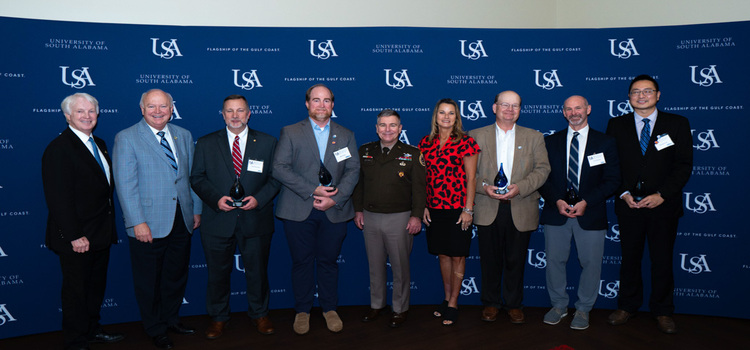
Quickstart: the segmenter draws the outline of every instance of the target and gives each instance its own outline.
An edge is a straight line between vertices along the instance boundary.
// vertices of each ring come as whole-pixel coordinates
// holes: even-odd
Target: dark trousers
[[[488,226],[476,225],[478,233],[481,271],[482,271],[481,300],[484,305],[508,309],[522,308],[523,292],[523,278],[525,263],[531,232],[521,232],[516,229],[512,219],[510,203],[500,203],[497,215],[492,224]]]
[[[191,236],[184,223],[179,206],[178,205],[172,230],[169,235],[163,238],[153,239],[153,243],[141,242],[129,236],[131,261],[136,299],[138,303],[145,332],[151,337],[164,334],[169,326],[179,323],[179,309],[183,301],[187,280],[191,241]]]
[[[98,251],[90,251],[83,253],[63,254],[59,255],[62,274],[61,303],[62,309],[62,328],[64,336],[64,344],[66,348],[75,347],[88,347],[88,341],[100,330],[100,311],[104,296],[107,277],[107,271],[110,254],[109,248]]]
[[[654,316],[669,316],[674,312],[673,294],[674,288],[673,261],[673,251],[679,218],[673,217],[662,217],[618,216],[622,254],[618,308],[634,314],[643,304],[644,295],[643,290],[642,263],[645,245],[647,241],[651,266],[651,291],[649,307]]]
[[[295,311],[309,313],[313,305],[316,271],[318,286],[319,302],[323,312],[337,310],[338,268],[337,259],[340,253],[342,244],[347,232],[346,222],[338,223],[331,223],[325,213],[314,208],[306,220],[300,222],[288,220],[283,221],[288,244],[292,261],[292,285],[295,298]]]
[[[238,246],[246,281],[248,308],[248,316],[254,319],[268,315],[269,299],[270,290],[267,271],[272,235],[268,234],[254,237],[248,237],[242,233],[242,226],[238,220],[233,234],[227,237],[223,237],[201,233],[201,238],[206,259],[208,272],[207,294],[206,298],[207,312],[213,321],[221,322],[229,320],[230,310],[229,304],[231,290],[230,285],[232,269],[235,265],[239,268],[239,262],[235,262],[235,251]]]

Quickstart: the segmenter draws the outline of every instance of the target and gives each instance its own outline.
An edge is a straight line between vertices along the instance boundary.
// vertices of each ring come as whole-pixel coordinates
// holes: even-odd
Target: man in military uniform
[[[426,194],[424,161],[418,148],[403,143],[398,140],[402,129],[399,113],[387,108],[378,114],[376,128],[380,140],[365,144],[360,147],[361,170],[359,180],[352,197],[355,211],[354,223],[364,232],[365,246],[369,263],[371,300],[371,309],[361,320],[366,323],[377,318],[386,307],[386,258],[390,261],[393,275],[393,313],[389,321],[391,327],[398,327],[406,321],[410,296],[410,271],[409,256],[412,250],[413,236],[421,231],[421,217],[424,211]]]

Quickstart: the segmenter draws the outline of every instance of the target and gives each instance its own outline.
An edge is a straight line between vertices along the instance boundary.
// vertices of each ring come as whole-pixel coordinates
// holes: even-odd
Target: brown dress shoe
[[[608,318],[608,323],[611,325],[621,325],[626,323],[626,322],[634,315],[622,309],[618,309],[610,314]]]
[[[261,334],[268,335],[274,334],[274,327],[272,322],[268,316],[264,316],[256,319],[251,320]]]
[[[525,316],[522,310],[520,309],[511,309],[507,311],[510,318],[511,323],[516,324],[521,324],[525,323]]]
[[[488,322],[492,322],[496,321],[499,310],[498,308],[490,306],[485,306],[482,312],[482,317],[480,318],[484,321]]]
[[[401,326],[406,320],[407,318],[408,310],[401,313],[398,313],[394,312],[391,317],[389,322],[389,326],[392,328],[396,328]]]
[[[205,333],[207,338],[210,339],[215,339],[219,337],[223,334],[223,330],[225,327],[227,323],[227,321],[212,321]]]
[[[382,307],[384,308],[376,309],[370,308],[369,312],[364,316],[362,317],[361,321],[364,322],[369,322],[374,320],[378,318],[382,312],[386,309],[386,307]]]
[[[677,333],[677,330],[676,325],[672,317],[670,316],[657,316],[658,328],[663,332],[669,334],[673,334]]]

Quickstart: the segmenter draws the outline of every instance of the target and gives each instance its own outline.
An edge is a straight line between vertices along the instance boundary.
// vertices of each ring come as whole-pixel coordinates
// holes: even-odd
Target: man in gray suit
[[[267,270],[272,235],[274,231],[273,200],[281,185],[271,176],[271,165],[277,141],[273,136],[248,128],[250,111],[246,98],[240,95],[231,95],[224,99],[222,113],[226,127],[202,137],[197,142],[191,177],[193,189],[203,201],[201,238],[208,268],[208,276],[206,304],[208,313],[213,320],[206,332],[207,338],[214,339],[220,337],[229,318],[230,280],[235,250],[238,245],[243,263],[247,289],[248,315],[261,334],[274,334],[273,324],[268,316],[270,291]],[[236,181],[243,187],[245,193],[237,207],[232,205],[233,199],[229,194]]]
[[[194,145],[191,133],[183,128],[168,124],[172,116],[173,102],[171,95],[157,88],[143,93],[140,103],[143,118],[140,122],[116,134],[113,151],[114,175],[117,191],[130,244],[130,251],[135,293],[145,331],[152,339],[155,346],[164,349],[172,349],[173,343],[166,333],[191,334],[196,331],[179,323],[179,309],[183,300],[187,279],[192,231],[200,225],[201,202],[190,188],[189,176],[193,158]]]
[[[292,283],[295,299],[296,314],[293,329],[298,335],[309,332],[309,313],[314,302],[315,277],[317,272],[319,302],[329,330],[333,332],[342,331],[343,324],[336,311],[337,303],[338,273],[337,259],[347,230],[347,221],[355,216],[350,198],[359,176],[359,162],[354,134],[349,130],[330,120],[335,100],[332,91],[320,83],[309,88],[306,93],[306,104],[309,118],[282,128],[273,163],[273,176],[283,184],[278,200],[276,214],[282,220],[292,259]],[[331,174],[332,183],[321,184],[318,174],[324,169]]]
[[[473,137],[482,150],[479,156],[477,174],[477,192],[474,219],[478,232],[482,276],[481,299],[485,306],[482,313],[482,320],[490,322],[495,321],[500,308],[506,309],[513,324],[526,323],[522,309],[523,289],[523,273],[531,232],[537,229],[539,216],[538,202],[540,197],[538,190],[544,183],[551,171],[543,135],[537,131],[516,125],[521,107],[521,97],[513,91],[505,91],[496,95],[493,111],[497,121],[491,125],[471,131],[469,135]],[[509,182],[506,194],[497,194],[493,181],[501,166]]]

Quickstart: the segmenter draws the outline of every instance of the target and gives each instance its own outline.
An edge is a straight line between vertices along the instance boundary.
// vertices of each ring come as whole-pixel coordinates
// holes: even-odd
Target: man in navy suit
[[[191,177],[192,188],[203,201],[201,238],[208,268],[207,299],[207,311],[213,322],[206,331],[207,338],[214,339],[221,336],[230,315],[230,277],[233,266],[235,250],[238,246],[243,262],[247,290],[248,315],[261,334],[274,334],[274,327],[268,315],[270,290],[267,271],[272,235],[274,231],[273,200],[281,185],[272,177],[272,160],[277,141],[273,136],[248,128],[250,111],[246,98],[240,95],[230,95],[223,100],[222,114],[226,127],[200,138],[197,142]],[[228,195],[237,180],[244,190],[244,197],[240,198],[239,208],[231,205],[234,199]]]
[[[545,141],[551,167],[550,175],[540,190],[545,202],[540,221],[544,229],[547,265],[546,270],[547,289],[551,300],[552,308],[544,317],[544,324],[557,325],[568,312],[569,297],[567,291],[566,266],[570,255],[571,239],[575,241],[579,261],[582,268],[578,288],[578,299],[575,305],[576,310],[570,328],[578,330],[589,328],[589,313],[597,298],[605,239],[608,224],[606,214],[606,199],[610,197],[620,184],[619,162],[614,139],[589,127],[587,120],[592,108],[583,96],[572,96],[564,101],[563,113],[568,123],[567,129],[546,137]]]
[[[111,343],[125,339],[122,334],[104,332],[99,324],[101,307],[104,297],[111,244],[117,241],[114,214],[113,193],[114,189],[110,158],[103,140],[92,135],[97,124],[99,111],[98,101],[91,95],[84,93],[76,93],[65,98],[61,105],[68,127],[47,146],[42,158],[42,178],[45,197],[49,211],[45,242],[48,248],[59,256],[62,273],[62,325],[65,349],[88,349],[89,343],[104,342]]]
[[[138,303],[144,328],[158,348],[169,349],[173,347],[172,340],[166,335],[167,331],[179,334],[191,334],[196,331],[179,323],[179,310],[183,301],[187,280],[192,231],[200,225],[201,202],[190,188],[189,176],[193,158],[194,145],[191,133],[183,128],[169,124],[173,110],[173,98],[163,90],[153,89],[142,94],[140,105],[143,117],[141,121],[117,134],[113,150],[114,176],[126,230],[129,237],[132,269],[136,299]]]
[[[347,221],[354,217],[354,209],[350,197],[358,181],[360,168],[356,141],[352,132],[331,120],[334,103],[334,95],[328,87],[318,83],[307,90],[305,104],[308,110],[308,117],[297,123],[284,127],[281,132],[273,163],[273,176],[283,184],[279,197],[276,215],[283,220],[284,228],[292,259],[292,284],[295,297],[295,308],[296,314],[293,329],[298,335],[309,332],[309,313],[314,301],[315,279],[317,275],[319,301],[328,329],[333,332],[341,332],[343,324],[336,311],[337,304],[338,270],[337,260],[347,229]],[[324,166],[332,176],[333,184],[320,184],[319,171]]]
[[[656,105],[660,97],[659,84],[649,75],[640,75],[633,79],[629,88],[630,103],[634,112],[610,120],[607,129],[607,134],[615,137],[621,164],[622,183],[616,192],[615,209],[619,222],[622,255],[618,309],[609,316],[609,323],[613,325],[623,324],[643,305],[643,287],[641,266],[646,240],[651,262],[651,290],[649,308],[657,320],[659,329],[666,333],[676,333],[677,329],[672,316],[674,311],[673,294],[674,288],[673,265],[673,250],[677,232],[678,220],[683,214],[682,190],[691,175],[693,159],[692,136],[687,118],[657,110]]]

